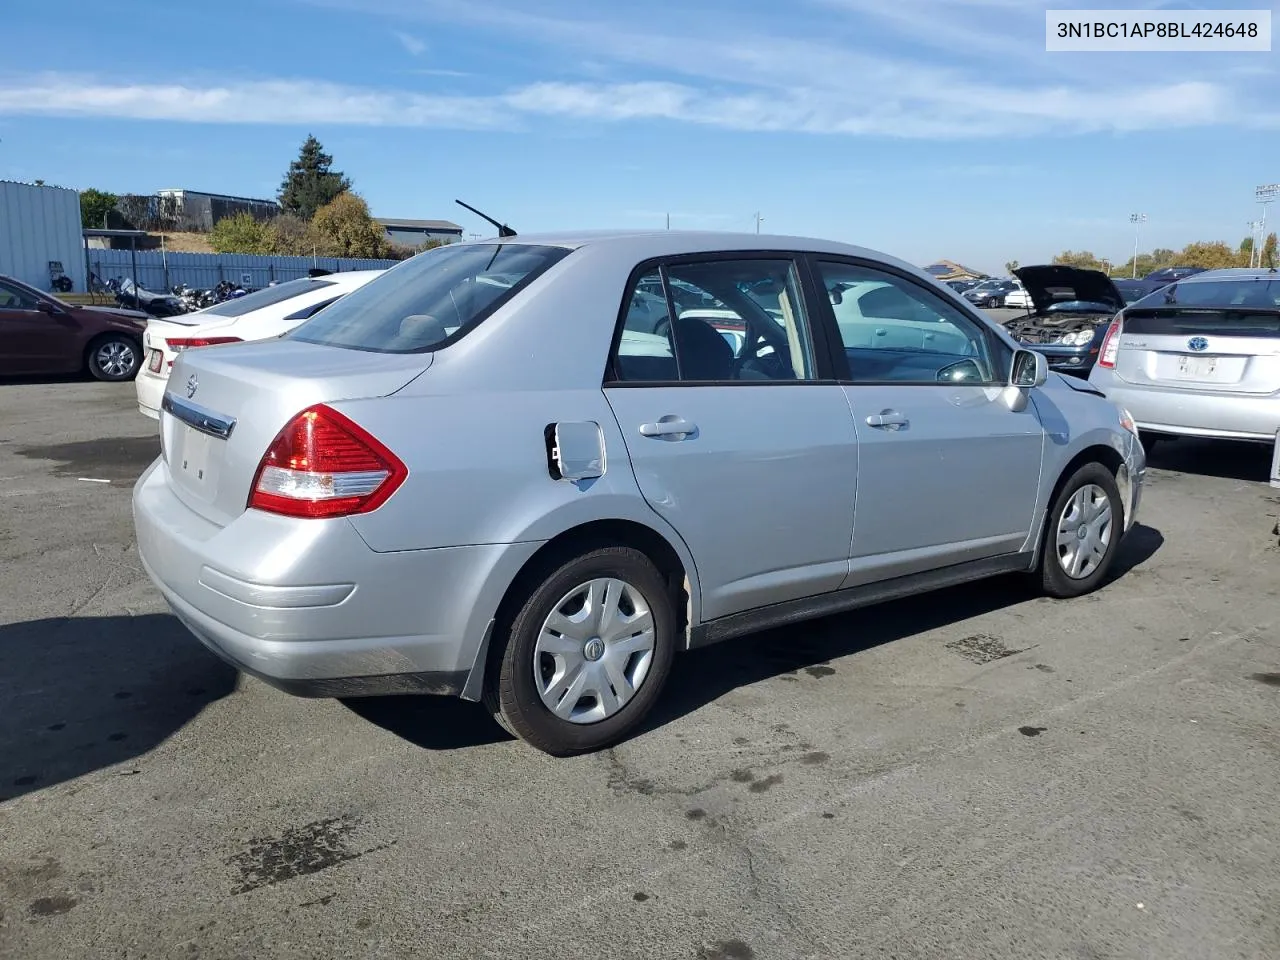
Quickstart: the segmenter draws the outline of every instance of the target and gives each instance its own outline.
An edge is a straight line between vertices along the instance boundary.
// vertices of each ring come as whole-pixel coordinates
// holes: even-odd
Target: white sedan
[[[135,379],[139,412],[158,420],[160,406],[174,361],[180,352],[190,348],[273,338],[288,332],[325,307],[380,275],[383,270],[365,270],[296,279],[265,288],[242,297],[226,301],[185,316],[148,320],[143,339],[145,365]]]
[[[1034,305],[1028,292],[1024,286],[1018,284],[1016,288],[1008,292],[1004,299],[1004,307],[1010,309],[1021,309],[1030,310]]]

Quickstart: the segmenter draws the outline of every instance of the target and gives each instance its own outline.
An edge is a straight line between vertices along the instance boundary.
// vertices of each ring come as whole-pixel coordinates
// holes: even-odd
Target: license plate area
[[[203,499],[212,500],[216,493],[218,484],[218,452],[214,447],[225,442],[201,432],[179,421],[173,423],[172,446],[168,453],[169,472],[180,485]]]
[[[1175,376],[1180,380],[1203,381],[1215,381],[1219,365],[1219,358],[1188,355],[1179,355],[1175,368]]]
[[[148,364],[148,370],[153,373],[157,373],[161,372],[163,364],[163,351],[159,349],[153,348],[150,352]]]

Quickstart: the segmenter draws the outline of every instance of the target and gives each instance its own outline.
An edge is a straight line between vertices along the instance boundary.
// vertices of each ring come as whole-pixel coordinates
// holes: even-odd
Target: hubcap
[[[110,376],[122,376],[128,373],[134,362],[134,352],[130,346],[119,341],[113,341],[101,346],[97,352],[96,358],[98,366],[102,371]]]
[[[1106,492],[1096,484],[1088,484],[1078,489],[1068,500],[1057,523],[1057,557],[1062,570],[1073,579],[1085,579],[1095,571],[1105,556],[1112,537],[1113,523],[1111,504]]]
[[[560,599],[542,625],[535,647],[533,667],[534,681],[544,705],[559,718],[578,724],[595,723],[616,714],[633,698],[645,680],[652,664],[655,642],[654,623],[650,607],[637,588],[616,578],[599,578],[580,585]]]

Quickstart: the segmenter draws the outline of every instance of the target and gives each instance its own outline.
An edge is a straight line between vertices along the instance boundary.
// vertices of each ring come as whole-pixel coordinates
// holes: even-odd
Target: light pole
[[[755,215],[755,231],[757,235],[760,233],[760,226],[763,219],[762,215],[758,211]]]
[[[1257,258],[1259,267],[1262,266],[1262,247],[1266,242],[1266,223],[1268,206],[1273,202],[1280,190],[1280,183],[1273,183],[1255,187],[1255,199],[1262,207],[1262,215],[1260,223],[1260,243],[1255,245],[1258,251]],[[1254,264],[1251,257],[1251,266]]]
[[[1132,278],[1137,279],[1137,261],[1139,253],[1139,238],[1140,228],[1147,220],[1147,215],[1144,213],[1132,213],[1129,218],[1130,222],[1134,224],[1135,234],[1135,239],[1134,254],[1132,268]]]

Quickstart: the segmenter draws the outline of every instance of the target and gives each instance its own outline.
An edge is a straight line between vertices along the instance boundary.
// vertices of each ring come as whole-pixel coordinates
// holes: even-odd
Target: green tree
[[[87,228],[105,228],[107,215],[114,209],[119,199],[117,195],[93,188],[89,188],[80,193],[80,202],[82,217],[82,227]]]
[[[331,169],[333,158],[324,152],[321,143],[313,136],[309,135],[301,147],[298,159],[292,163],[282,182],[279,198],[282,209],[306,221],[311,221],[319,209],[332,201],[351,187],[351,182],[342,173]]]
[[[1261,266],[1265,268],[1273,268],[1278,266],[1277,234],[1273,232],[1266,237],[1261,253]]]
[[[1054,257],[1052,263],[1073,266],[1081,268],[1099,270],[1103,269],[1102,261],[1090,251],[1076,251],[1066,250]]]
[[[1018,269],[1020,265],[1019,261],[1015,259],[1005,263],[1005,267],[1006,273],[1012,275],[1014,271]]]
[[[1209,269],[1239,266],[1238,252],[1222,241],[1205,242],[1201,241],[1188,244],[1178,255],[1178,263],[1181,265],[1203,267]]]
[[[273,252],[273,238],[271,230],[267,224],[257,220],[247,212],[241,212],[232,216],[223,218],[215,223],[209,237],[213,250],[218,253],[269,254]]]
[[[322,251],[331,256],[362,258],[384,258],[389,253],[391,246],[384,227],[372,219],[365,201],[356,194],[344,191],[317,212],[312,222]]]
[[[270,236],[271,252],[284,255],[310,256],[316,248],[323,245],[323,241],[319,238],[313,225],[292,214],[285,213],[267,222],[266,226]]]

